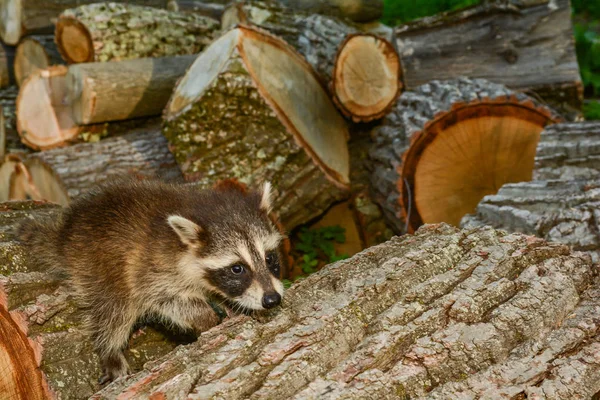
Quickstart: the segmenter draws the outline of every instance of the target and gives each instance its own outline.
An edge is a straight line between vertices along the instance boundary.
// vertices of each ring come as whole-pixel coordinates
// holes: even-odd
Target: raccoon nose
[[[276,293],[266,294],[264,295],[262,300],[262,304],[264,308],[269,309],[274,307],[280,304],[281,302],[281,297],[278,293],[274,292]]]

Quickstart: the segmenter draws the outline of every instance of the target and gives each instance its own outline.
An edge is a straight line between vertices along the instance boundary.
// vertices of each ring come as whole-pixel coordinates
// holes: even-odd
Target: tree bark
[[[191,12],[213,18],[220,21],[226,7],[232,0],[176,0],[177,8],[176,10],[180,12]]]
[[[182,181],[181,173],[170,152],[166,141],[162,135],[159,126],[151,128],[143,128],[125,135],[104,139],[97,143],[82,143],[71,146],[31,154],[23,161],[26,172],[12,179],[10,198],[16,200],[23,200],[28,196],[36,200],[47,200],[66,206],[70,201],[90,189],[110,179],[125,176],[133,176],[140,179],[158,177],[164,180],[178,182]],[[25,194],[17,189],[20,187],[28,188]]]
[[[42,33],[50,33],[54,28],[55,21],[61,12],[67,9],[83,5],[97,2],[97,0],[5,0],[0,3],[0,37],[4,43],[11,45],[16,45],[22,36],[29,34]],[[115,0],[114,2],[121,3],[165,8],[169,0]]]
[[[73,118],[76,124],[83,125],[157,115],[161,114],[171,95],[175,85],[195,59],[196,55],[138,59],[116,62],[75,64],[70,66],[66,78],[66,97],[71,107]]]
[[[537,148],[533,178],[537,180],[543,180],[558,179],[562,180],[587,179],[597,179],[600,175],[600,122],[596,121],[568,123],[551,125],[542,132],[540,141]]]
[[[165,110],[163,132],[169,141],[171,149],[186,179],[201,187],[208,187],[218,180],[234,177],[251,186],[266,180],[271,181],[275,189],[274,206],[278,217],[288,230],[319,215],[334,202],[348,196],[349,166],[347,143],[348,133],[346,123],[338,113],[312,69],[294,50],[281,40],[255,28],[240,27],[230,31],[215,42],[200,55],[177,86]]]
[[[6,368],[7,358],[0,356],[0,367],[3,373],[0,379],[0,387],[4,380],[28,379],[37,381],[36,394],[44,394],[40,387],[40,380],[60,399],[81,399],[89,397],[100,388],[97,381],[101,373],[97,356],[93,352],[91,343],[81,328],[78,308],[64,275],[40,269],[29,262],[24,250],[13,236],[13,230],[19,222],[26,218],[56,218],[60,210],[56,205],[27,201],[0,203],[0,328],[10,322],[2,309],[8,310],[15,320],[22,320],[20,335],[14,329],[8,337],[4,335],[0,348],[0,355],[9,346],[20,352],[9,363],[21,372],[14,378],[12,374],[5,374],[14,367]],[[133,369],[139,371],[144,363],[158,356],[166,354],[184,339],[179,335],[165,336],[156,329],[145,327],[133,334],[126,356]],[[14,399],[47,399],[51,397],[36,397],[30,392],[21,392]]]
[[[598,222],[600,218],[600,180],[593,180],[558,180],[525,182],[504,185],[496,195],[485,197],[477,207],[475,213],[464,217],[461,224],[468,227],[488,225],[514,232],[521,232],[538,236],[548,240],[567,244],[577,250],[590,252],[595,263],[600,261],[600,226]]]
[[[569,0],[536,1],[519,8],[512,3],[498,1],[486,2],[481,6],[449,14],[443,14],[409,23],[396,29],[397,45],[403,66],[406,89],[411,90],[433,79],[449,79],[465,76],[473,78],[483,78],[506,85],[512,89],[525,90],[542,99],[570,119],[581,115],[583,92],[574,45]]]
[[[526,95],[512,92],[504,86],[481,80],[464,79],[435,81],[403,94],[391,112],[373,132],[374,144],[370,154],[372,161],[372,188],[375,198],[398,233],[414,230],[423,223],[445,222],[458,225],[462,217],[473,210],[485,195],[495,193],[504,183],[531,180],[536,147],[541,132],[546,125],[560,119],[548,109],[537,105]]]
[[[238,317],[210,330],[195,343],[148,364],[143,371],[124,380],[116,382],[94,395],[92,399],[134,398],[173,399],[179,398],[276,399],[332,399],[349,398],[405,399],[414,398],[443,399],[464,397],[543,398],[544,392],[554,399],[590,398],[600,390],[600,353],[598,312],[600,283],[588,255],[570,252],[566,246],[516,234],[507,234],[487,228],[460,231],[442,224],[423,227],[413,236],[398,237],[317,272],[288,290],[281,309],[267,314],[264,323],[245,317]]]
[[[299,11],[310,13],[322,14],[349,19],[356,22],[369,22],[379,20],[383,14],[384,4],[383,0],[278,0],[281,4]]]
[[[6,153],[27,153],[32,151],[22,143],[16,127],[16,100],[19,93],[19,89],[15,85],[0,89],[0,104],[2,107],[4,121],[4,125],[6,137],[5,146]]]
[[[218,20],[191,13],[183,13],[126,4],[106,3],[98,3],[65,10],[60,16],[56,25],[56,43],[63,57],[68,63],[77,63],[99,61],[123,60],[136,58],[173,56],[198,53],[220,33]]]
[[[14,83],[15,79],[14,72],[14,67],[13,69],[15,54],[15,46],[9,46],[3,43],[0,43],[0,88],[4,88]]]
[[[34,72],[48,67],[53,65],[64,64],[59,52],[55,44],[53,35],[32,35],[24,38],[20,41],[16,49],[14,61],[14,71],[16,83],[20,86],[23,81]]]

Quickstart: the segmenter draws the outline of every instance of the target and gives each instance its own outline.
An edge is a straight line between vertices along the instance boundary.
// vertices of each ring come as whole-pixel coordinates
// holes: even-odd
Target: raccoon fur
[[[158,316],[165,322],[184,329],[203,331],[217,324],[220,320],[206,299],[213,293],[241,309],[258,310],[275,307],[280,303],[283,295],[283,285],[279,279],[281,255],[279,249],[283,236],[270,217],[271,191],[268,182],[260,191],[248,191],[236,184],[223,184],[214,189],[202,191],[189,187],[154,181],[126,181],[104,185],[77,199],[55,220],[30,220],[20,226],[18,236],[38,263],[54,268],[64,269],[74,287],[83,310],[84,319],[101,361],[104,374],[100,382],[107,382],[130,372],[123,353],[135,323],[150,315]]]

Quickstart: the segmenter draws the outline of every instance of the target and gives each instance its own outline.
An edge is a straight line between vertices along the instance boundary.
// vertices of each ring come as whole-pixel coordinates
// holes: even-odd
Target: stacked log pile
[[[505,398],[589,398],[600,393],[599,293],[600,227],[600,124],[567,121],[580,118],[581,88],[572,39],[568,0],[508,2],[500,0],[390,28],[379,24],[384,2],[357,0],[150,0],[101,2],[89,0],[7,0],[0,2],[0,88],[0,152],[0,203],[0,231],[0,333],[11,340],[0,342],[0,385],[17,398],[155,398],[443,398],[499,396]],[[293,240],[300,227],[331,225],[337,221],[348,230],[346,247],[358,256],[329,266],[291,287],[280,310],[231,317],[196,340],[145,327],[133,334],[127,355],[136,374],[101,389],[97,359],[83,331],[66,277],[30,264],[11,231],[22,218],[58,218],[62,207],[98,184],[123,176],[167,181],[206,189],[231,178],[244,185],[273,184],[274,215]],[[407,235],[386,241],[393,232]],[[521,233],[505,233],[482,225]]]

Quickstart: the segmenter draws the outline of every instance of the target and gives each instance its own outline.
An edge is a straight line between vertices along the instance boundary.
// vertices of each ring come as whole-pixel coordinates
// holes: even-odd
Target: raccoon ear
[[[272,190],[271,192],[272,187],[270,182],[266,181],[263,186],[261,194],[260,207],[263,210],[268,213],[270,213],[272,208]]]
[[[177,234],[183,243],[189,246],[198,248],[204,245],[203,235],[204,233],[204,229],[194,222],[178,215],[170,215],[167,220],[170,226]]]

